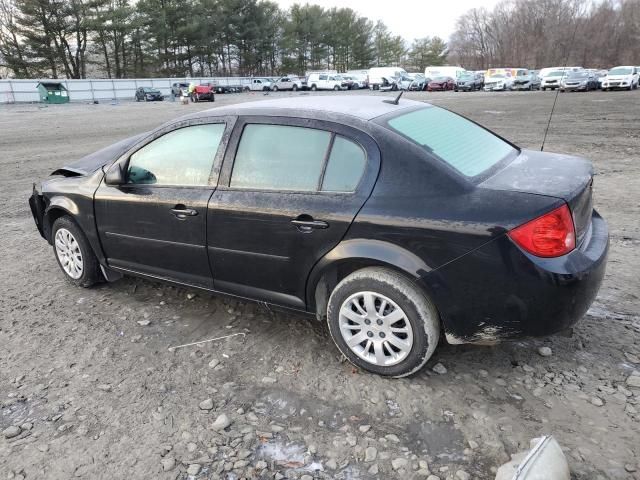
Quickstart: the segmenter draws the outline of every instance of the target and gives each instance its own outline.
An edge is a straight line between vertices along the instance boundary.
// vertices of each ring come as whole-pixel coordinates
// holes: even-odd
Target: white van
[[[349,84],[339,75],[327,72],[317,72],[309,74],[307,81],[307,86],[311,91],[320,90],[344,90],[348,89]]]
[[[461,74],[466,72],[465,68],[454,66],[429,66],[425,68],[425,77],[431,79],[438,77],[450,77],[456,80]]]
[[[375,67],[370,69],[369,70],[369,88],[376,90],[383,86],[386,88],[397,89],[396,80],[408,76],[406,71],[399,67]],[[396,88],[393,88],[395,84]]]

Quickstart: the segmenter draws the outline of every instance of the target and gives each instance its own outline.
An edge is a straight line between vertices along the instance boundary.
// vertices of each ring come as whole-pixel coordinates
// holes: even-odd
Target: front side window
[[[215,157],[225,129],[225,124],[217,123],[184,127],[166,134],[146,145],[130,156],[126,183],[184,186],[202,186],[207,185]]]
[[[466,176],[473,177],[482,173],[517,151],[514,147],[485,129],[458,115],[437,107],[427,107],[397,116],[391,119],[387,123],[389,127]]]
[[[302,127],[279,125],[250,124],[245,127],[238,147],[231,177],[230,187],[263,190],[314,192],[318,190],[336,192],[354,192],[363,174],[366,163],[366,153],[357,143],[336,134],[332,144],[331,139],[333,134],[326,131]]]
[[[319,80],[327,80],[327,75],[320,75],[319,78]]]

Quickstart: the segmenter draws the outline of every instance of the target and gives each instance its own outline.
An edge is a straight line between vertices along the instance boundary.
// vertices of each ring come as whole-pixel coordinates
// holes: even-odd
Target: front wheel
[[[336,85],[337,86],[334,86],[333,90],[335,91],[339,91],[340,89],[340,87]]]
[[[52,228],[53,248],[57,261],[67,280],[75,285],[85,287],[89,287],[99,282],[102,277],[98,261],[93,252],[85,235],[75,222],[68,216],[62,216],[55,221]]]
[[[272,89],[272,91],[276,92],[278,91],[278,87],[277,86],[273,86]]]
[[[345,278],[335,287],[329,299],[327,317],[330,333],[338,348],[351,363],[367,371],[385,376],[400,377],[409,375],[419,370],[433,354],[440,336],[440,323],[436,308],[426,296],[410,279],[394,271],[377,267],[372,267],[356,271]]]
[[[298,87],[295,83],[292,88],[292,92],[293,90],[294,92],[298,90]]]
[[[317,89],[317,87],[314,83],[311,87],[311,88],[312,91],[316,91]]]

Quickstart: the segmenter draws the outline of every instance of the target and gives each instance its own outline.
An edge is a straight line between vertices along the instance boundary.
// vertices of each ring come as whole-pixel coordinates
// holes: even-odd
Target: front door
[[[99,235],[109,266],[126,271],[134,272],[211,289],[213,284],[206,249],[206,227],[207,205],[216,185],[226,124],[219,122],[169,128],[126,158],[120,159],[127,165],[125,183],[116,186],[101,184],[95,195],[95,212]]]
[[[332,123],[301,119],[273,119],[254,117],[240,120],[235,129],[225,158],[221,180],[209,203],[207,227],[209,256],[214,274],[214,289],[269,302],[303,309],[306,305],[305,292],[307,278],[314,264],[340,242],[373,187],[379,166],[379,151],[371,138],[359,131]]]

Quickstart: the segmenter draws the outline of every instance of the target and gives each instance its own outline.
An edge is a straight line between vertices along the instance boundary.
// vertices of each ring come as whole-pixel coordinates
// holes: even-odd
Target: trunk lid
[[[531,194],[542,195],[562,199],[567,202],[572,212],[576,233],[576,244],[579,245],[588,230],[593,208],[592,203],[593,169],[591,162],[580,157],[522,149],[520,155],[504,168],[480,184],[479,187],[497,190],[514,191]]]

